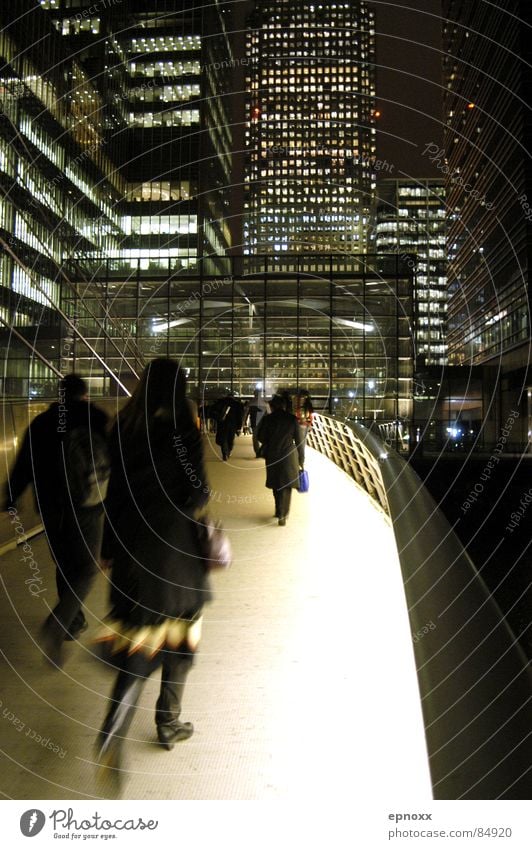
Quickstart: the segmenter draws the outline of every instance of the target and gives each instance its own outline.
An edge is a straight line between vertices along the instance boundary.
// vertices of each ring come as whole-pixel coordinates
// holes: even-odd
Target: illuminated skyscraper
[[[244,247],[246,253],[313,252],[361,253],[365,251],[371,204],[375,186],[375,43],[374,12],[366,0],[351,0],[334,4],[304,0],[257,0],[250,22],[247,46],[247,93],[248,97],[247,158],[245,181]]]
[[[217,272],[231,237],[226,221],[231,165],[231,135],[226,101],[232,64],[228,5],[217,0],[158,0],[154,2],[106,0],[86,7],[74,0],[15,0],[0,11],[0,184],[0,324],[6,327],[1,340],[9,350],[4,371],[4,391],[8,394],[47,394],[54,385],[57,371],[77,371],[90,377],[91,390],[106,393],[121,374],[127,381],[139,371],[144,360],[160,353],[178,357],[193,378],[197,378],[201,351],[195,274]],[[183,318],[184,304],[192,316]]]
[[[415,258],[415,353],[418,367],[447,364],[447,350],[445,330],[447,306],[446,245],[446,213],[444,180],[436,178],[423,179],[395,179],[388,178],[379,182],[376,229],[376,249],[378,253],[396,253],[402,256],[408,254]]]

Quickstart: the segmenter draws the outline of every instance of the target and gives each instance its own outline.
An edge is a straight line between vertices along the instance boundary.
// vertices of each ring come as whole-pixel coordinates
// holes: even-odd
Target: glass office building
[[[119,372],[134,379],[153,344],[152,319],[171,321],[172,306],[160,291],[161,277],[168,281],[210,260],[212,272],[232,241],[225,219],[231,171],[231,138],[226,97],[232,60],[228,4],[191,2],[121,3],[105,0],[90,7],[73,0],[42,0],[40,7],[29,0],[16,0],[1,12],[2,103],[0,153],[2,251],[0,273],[5,360],[4,389],[8,394],[48,394],[56,372],[74,369],[91,377],[94,391],[108,391]]]
[[[531,237],[530,225],[532,216],[527,213],[527,204],[531,204],[530,158],[526,151],[530,149],[530,3],[509,0],[490,6],[477,1],[447,0],[444,4],[446,150],[439,153],[439,163],[448,173],[448,203],[450,214],[448,238],[450,291],[448,340],[450,363],[455,364],[478,364],[503,356],[507,351],[523,344],[530,336],[529,307],[529,264]]]
[[[97,15],[69,0],[44,0],[39,9],[29,0],[19,0],[2,12],[3,112],[0,117],[1,137],[2,227],[1,282],[5,394],[26,397],[54,395],[57,374],[74,370],[88,377],[92,394],[122,393],[134,383],[145,362],[156,356],[176,357],[189,374],[191,392],[216,396],[229,389],[249,397],[258,385],[267,392],[304,385],[319,407],[371,421],[408,417],[412,394],[412,272],[408,263],[395,255],[387,260],[342,250],[331,222],[343,194],[328,195],[321,180],[322,200],[332,211],[321,216],[336,252],[274,253],[231,256],[228,205],[232,151],[229,104],[233,63],[228,8],[222,3],[155,3],[100,3]],[[372,186],[371,165],[361,150],[372,151],[373,123],[365,100],[349,126],[361,141],[342,152],[349,202],[365,195],[357,191],[367,178]],[[346,99],[356,71],[334,72],[334,86],[343,84]],[[361,62],[357,72],[364,81],[373,71]],[[350,247],[358,246],[367,225],[363,222]],[[338,62],[331,45],[325,45],[329,65]],[[362,157],[363,164],[344,161],[348,151]],[[335,138],[349,129],[336,120]]]
[[[415,356],[417,368],[447,365],[446,323],[447,313],[446,231],[445,181],[436,178],[422,179],[397,179],[385,178],[378,183],[375,234],[375,245],[378,253],[413,254],[415,265],[414,304]]]
[[[246,73],[247,110],[244,229],[244,249],[246,253],[313,252],[363,253],[366,249],[370,210],[375,186],[375,33],[373,8],[363,0],[352,0],[335,4],[297,0],[257,0],[247,35]]]
[[[512,443],[526,445],[532,432],[532,388],[529,376],[531,326],[530,315],[530,272],[532,240],[531,94],[532,90],[531,5],[525,0],[504,0],[496,4],[458,0],[444,0],[444,21],[445,129],[444,150],[430,154],[438,167],[447,175],[449,282],[449,308],[448,331],[449,360],[452,365],[482,366],[488,436],[495,441],[511,411],[521,412],[512,434]]]

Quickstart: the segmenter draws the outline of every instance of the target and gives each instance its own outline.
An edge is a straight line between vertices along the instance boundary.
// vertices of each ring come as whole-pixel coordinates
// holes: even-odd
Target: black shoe
[[[191,722],[182,723],[177,721],[168,725],[161,725],[157,726],[157,733],[159,741],[167,750],[171,751],[176,743],[190,738],[195,730]]]
[[[67,632],[64,639],[67,641],[76,641],[82,633],[84,633],[88,628],[88,624],[85,620],[85,622],[75,629],[69,632]]]
[[[228,459],[226,454],[223,454],[222,457],[223,461],[226,461]]]
[[[286,524],[286,517],[279,517],[278,521],[278,525],[281,526],[285,526]]]

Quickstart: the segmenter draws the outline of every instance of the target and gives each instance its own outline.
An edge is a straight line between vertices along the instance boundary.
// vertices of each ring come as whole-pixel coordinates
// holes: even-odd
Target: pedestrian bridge
[[[455,537],[410,469],[369,433],[318,415],[306,461],[311,484],[308,494],[294,494],[286,528],[273,519],[273,494],[264,488],[264,461],[255,459],[250,436],[239,436],[229,462],[222,463],[212,437],[206,434],[207,469],[212,492],[212,513],[222,519],[233,543],[234,563],[228,571],[214,575],[215,601],[206,608],[203,642],[185,694],[183,719],[195,722],[195,736],[168,752],[155,744],[154,706],[158,690],[157,674],[147,683],[125,747],[124,799],[261,800],[351,803],[354,797],[424,802],[434,798],[529,798],[530,752],[527,740],[527,708],[532,688],[525,660]],[[90,639],[107,610],[107,578],[102,574],[86,605],[90,628],[77,643],[69,644],[64,670],[52,671],[43,662],[37,632],[55,598],[54,571],[43,535],[30,536],[30,524],[24,533],[40,572],[42,593],[30,594],[21,548],[6,550],[2,559],[1,661],[3,686],[1,711],[2,794],[9,799],[113,799],[114,789],[97,779],[93,745],[105,712],[112,678],[94,658]],[[5,516],[1,538],[17,537]]]

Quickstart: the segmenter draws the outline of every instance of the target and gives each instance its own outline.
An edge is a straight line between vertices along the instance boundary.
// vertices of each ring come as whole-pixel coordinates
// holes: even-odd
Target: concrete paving
[[[126,744],[124,780],[119,795],[126,799],[237,800],[345,800],[350,805],[354,796],[429,801],[431,793],[409,624],[392,530],[384,516],[349,478],[315,451],[306,452],[311,488],[307,494],[293,493],[291,514],[284,529],[273,517],[273,496],[264,486],[264,462],[255,459],[249,436],[238,438],[230,462],[223,463],[211,439],[207,438],[208,477],[213,490],[212,513],[222,518],[232,540],[235,558],[230,570],[214,575],[215,601],[206,608],[203,641],[186,689],[182,719],[194,721],[195,735],[169,753],[155,743],[154,706],[158,690],[157,673],[147,682]],[[44,664],[38,641],[39,628],[55,599],[54,572],[43,536],[30,540],[34,557],[41,569],[43,594],[31,596],[20,548],[2,556],[0,737],[2,765],[0,791],[6,799],[68,799],[117,798],[116,787],[98,779],[94,761],[94,742],[105,711],[113,678],[92,655],[91,635],[106,612],[107,582],[103,575],[86,604],[90,628],[78,644],[68,644],[64,671],[54,671]]]

